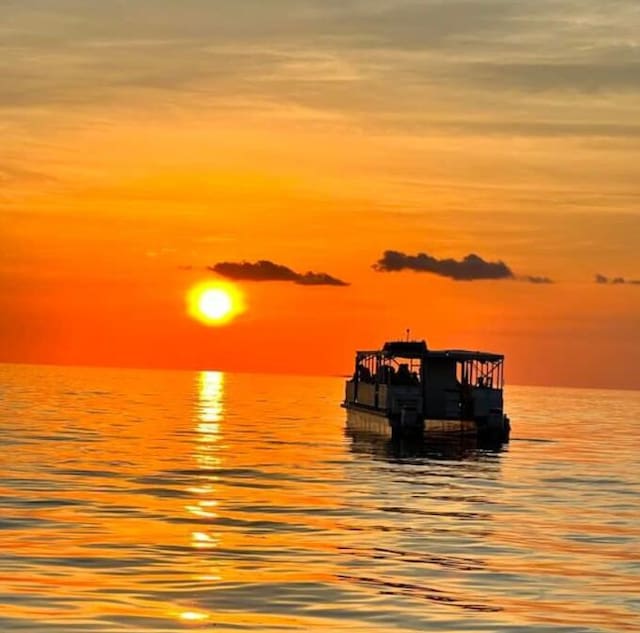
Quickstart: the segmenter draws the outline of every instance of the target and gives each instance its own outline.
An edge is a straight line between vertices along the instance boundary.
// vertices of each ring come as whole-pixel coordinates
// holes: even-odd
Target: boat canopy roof
[[[406,358],[421,358],[428,353],[427,342],[423,340],[421,341],[396,341],[386,342],[383,346],[382,351],[389,356],[398,356]]]
[[[423,339],[422,341],[395,341],[387,342],[383,345],[382,350],[368,351],[357,351],[357,357],[362,358],[370,356],[381,355],[389,357],[398,357],[408,359],[450,359],[456,361],[500,362],[504,360],[504,355],[487,352],[456,349],[444,350],[429,350],[426,343]]]
[[[467,361],[496,362],[504,360],[504,355],[488,352],[452,349],[454,350],[429,350],[427,356],[431,358],[449,358],[458,361]]]

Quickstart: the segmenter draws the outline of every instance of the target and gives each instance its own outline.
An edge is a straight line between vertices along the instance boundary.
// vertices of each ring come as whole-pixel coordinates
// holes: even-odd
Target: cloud
[[[594,279],[596,284],[601,284],[622,285],[626,284],[635,285],[640,285],[640,279],[628,279],[620,276],[616,277],[610,278],[601,274],[596,274]]]
[[[502,261],[492,262],[486,261],[475,254],[469,254],[459,261],[450,258],[440,260],[426,253],[420,253],[416,255],[410,255],[397,251],[387,250],[373,267],[377,272],[394,272],[406,270],[431,273],[450,278],[459,281],[467,281],[487,279],[513,279],[514,275],[511,269]]]
[[[34,184],[47,184],[56,183],[57,179],[54,176],[17,165],[5,163],[0,163],[0,185],[7,185],[15,183]]]
[[[235,280],[254,281],[291,282],[299,285],[312,286],[348,286],[348,283],[323,272],[313,272],[299,273],[286,266],[266,260],[261,260],[255,263],[247,262],[221,262],[207,268],[222,276]]]
[[[501,60],[471,64],[464,69],[465,73],[472,71],[471,76],[477,83],[498,85],[502,88],[521,90],[528,92],[561,91],[573,91],[583,93],[614,92],[629,92],[636,93],[640,88],[640,62],[635,59],[616,61],[597,59],[590,59],[585,62],[564,62],[559,61],[547,62],[505,62]]]
[[[110,107],[112,102],[133,105],[176,108],[176,94],[210,108],[236,108],[238,102],[262,115],[265,104],[299,105],[319,114],[357,116],[356,123],[420,133],[581,137],[594,136],[617,140],[640,134],[632,100],[640,93],[640,56],[635,42],[640,22],[636,0],[612,0],[616,10],[604,11],[600,0],[516,2],[512,0],[375,0],[324,0],[233,1],[187,0],[139,0],[131,2],[0,0],[0,110],[20,119],[46,110],[77,114],[77,107]],[[619,92],[624,99],[601,102],[601,91]],[[567,103],[568,94],[581,96],[576,103]]]
[[[516,280],[536,284],[552,284],[553,280],[545,276],[521,275],[516,276],[510,267],[504,262],[500,260],[494,262],[488,261],[475,254],[466,255],[461,261],[450,258],[444,259],[438,259],[426,253],[419,253],[415,255],[410,255],[397,251],[387,250],[373,267],[378,272],[395,272],[407,270],[430,273],[450,278],[457,281],[490,280]]]
[[[524,276],[518,277],[519,280],[524,281],[535,284],[551,284],[555,282],[551,278],[544,276],[536,276],[526,275]]]

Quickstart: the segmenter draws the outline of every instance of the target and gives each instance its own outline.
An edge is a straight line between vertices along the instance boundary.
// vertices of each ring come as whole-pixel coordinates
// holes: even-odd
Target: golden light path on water
[[[199,401],[196,420],[197,438],[195,457],[197,465],[205,472],[221,466],[218,443],[221,436],[221,420],[223,419],[224,373],[215,371],[204,371],[199,374]],[[205,475],[202,484],[189,489],[198,499],[195,504],[186,505],[185,509],[196,517],[207,520],[214,520],[217,515],[215,511],[218,503],[215,497],[215,476]],[[192,548],[202,550],[214,550],[219,542],[217,537],[205,531],[193,531],[192,536]],[[200,623],[208,621],[212,615],[201,611],[188,610],[179,613],[179,619],[191,623]],[[220,576],[214,570],[197,579],[203,582],[214,583],[220,580]]]
[[[0,457],[0,539],[2,547],[0,630],[39,633],[166,633],[188,629],[211,631],[457,631],[618,633],[635,631],[637,566],[631,555],[640,543],[636,501],[639,495],[640,393],[509,388],[506,405],[514,423],[513,442],[499,450],[480,450],[464,442],[423,452],[392,446],[385,439],[348,429],[339,402],[344,384],[338,379],[176,372],[149,372],[0,366],[3,396],[0,406],[0,429],[5,449]]]

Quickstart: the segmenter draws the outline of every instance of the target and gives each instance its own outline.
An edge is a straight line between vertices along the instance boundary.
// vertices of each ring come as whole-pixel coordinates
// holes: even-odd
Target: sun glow
[[[245,310],[244,298],[240,290],[232,284],[223,282],[203,282],[196,285],[189,290],[187,297],[187,310],[190,316],[206,325],[216,326],[228,323]]]

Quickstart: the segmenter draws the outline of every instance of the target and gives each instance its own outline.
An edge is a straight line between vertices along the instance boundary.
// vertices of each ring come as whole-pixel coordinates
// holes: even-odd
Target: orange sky
[[[0,6],[0,100],[2,136],[0,155],[0,361],[342,374],[350,371],[354,348],[375,346],[410,329],[435,347],[470,347],[505,352],[509,382],[640,388],[640,286],[628,282],[640,279],[639,74],[640,15],[634,0],[622,1],[605,14],[596,0],[562,8],[544,0],[533,7],[493,0],[412,3],[404,0],[348,1],[339,7],[314,0],[215,5],[201,0],[91,3],[61,0],[55,10],[36,0]],[[268,260],[299,272],[320,271],[349,282],[349,286],[305,286],[284,282],[241,282],[248,311],[226,327],[208,328],[187,317],[183,299],[193,283],[215,276],[205,269],[217,263]],[[534,284],[518,279],[458,281],[428,272],[375,272],[372,266],[386,250],[460,260],[474,252],[488,262],[503,261],[516,276],[549,276],[554,284]],[[625,284],[595,284],[595,274],[625,278]]]

